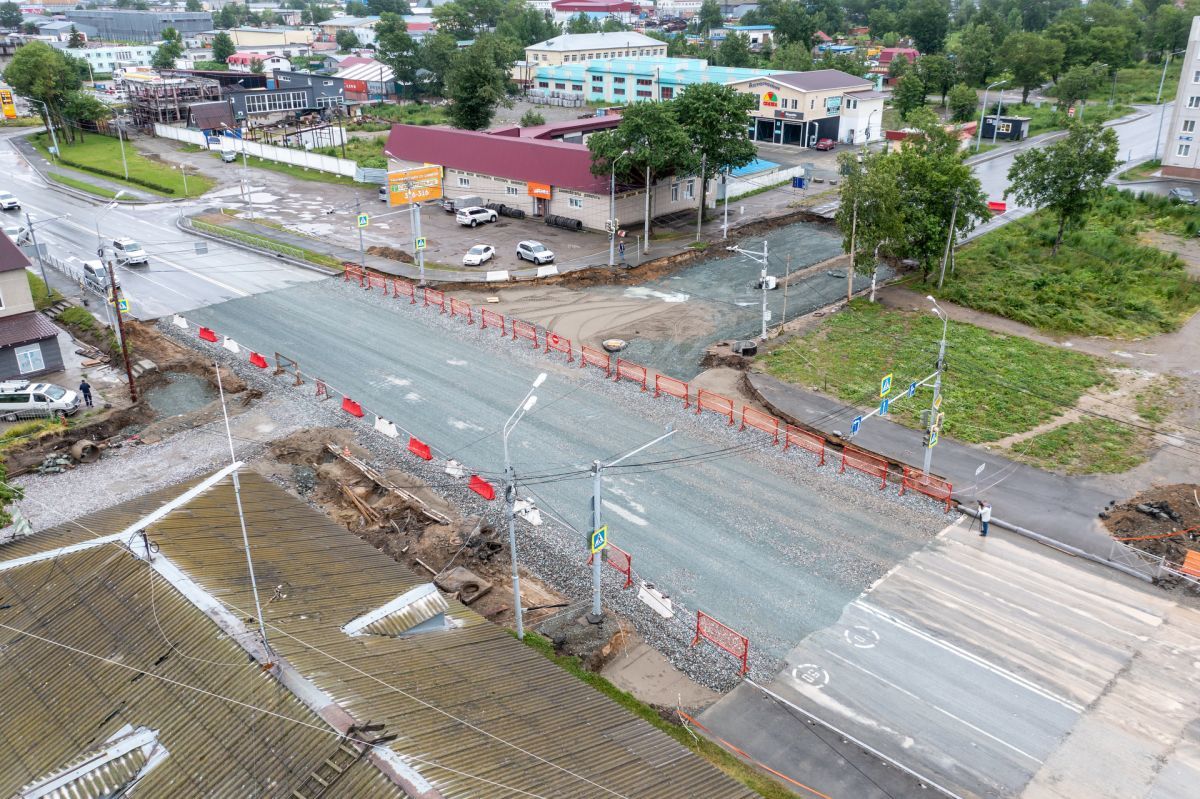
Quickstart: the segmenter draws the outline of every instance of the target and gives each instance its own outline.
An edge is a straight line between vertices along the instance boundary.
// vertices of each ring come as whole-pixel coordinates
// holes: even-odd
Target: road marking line
[[[1010,749],[1020,755],[1040,765],[1043,760],[984,730],[949,711],[912,693],[904,688],[826,648],[826,653],[891,688],[935,710],[980,734]]]
[[[1060,696],[1002,667],[998,666],[951,643],[941,640],[926,632],[880,609],[873,607],[858,599],[853,605],[903,630],[969,662],[1006,679],[1015,684],[1077,713],[1082,713],[1084,706],[1069,699]]]

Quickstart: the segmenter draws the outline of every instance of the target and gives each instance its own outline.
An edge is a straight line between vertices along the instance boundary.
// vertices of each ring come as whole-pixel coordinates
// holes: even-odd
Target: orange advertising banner
[[[532,182],[527,182],[527,191],[529,196],[545,199],[551,199],[552,189],[551,185]]]
[[[388,192],[389,206],[398,206],[416,202],[439,199],[443,196],[442,187],[442,166],[433,165],[414,168],[406,170],[388,173]]]

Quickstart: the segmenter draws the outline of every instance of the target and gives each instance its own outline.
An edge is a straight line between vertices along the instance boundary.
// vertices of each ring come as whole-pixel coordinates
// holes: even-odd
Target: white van
[[[7,421],[14,421],[21,418],[31,418],[53,416],[71,416],[78,412],[80,405],[79,393],[48,383],[32,383],[27,380],[10,380],[0,382],[0,419]]]

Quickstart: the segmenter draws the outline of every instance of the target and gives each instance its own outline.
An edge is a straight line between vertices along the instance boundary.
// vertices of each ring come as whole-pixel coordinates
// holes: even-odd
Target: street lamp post
[[[666,433],[634,449],[607,463],[602,463],[598,460],[593,461],[592,469],[593,475],[593,492],[592,529],[593,533],[602,527],[601,508],[602,473],[605,468],[609,468],[666,439],[676,432],[670,428]],[[593,593],[592,609],[586,618],[589,623],[600,624],[603,620],[601,585],[602,562],[606,553],[603,550],[592,557],[592,571]],[[591,536],[589,536],[589,551]]]
[[[880,109],[873,109],[868,116],[868,120],[865,133],[864,147],[870,143],[871,137],[871,121],[876,113],[880,113]]]
[[[1003,89],[1002,85],[999,89],[998,96],[996,118],[993,128],[993,146],[997,145],[998,129],[1003,106]]]
[[[761,340],[765,342],[768,338],[767,278],[768,256],[769,242],[764,239],[762,252],[749,251],[737,246],[727,247],[727,250],[744,255],[761,265],[760,286],[762,294],[762,319]]]
[[[629,150],[625,150],[612,161],[610,175],[610,207],[609,222],[608,226],[609,230],[609,245],[608,266],[612,268],[615,264],[615,248],[617,232],[616,227],[615,191],[615,171],[617,163],[621,158],[629,154]]]
[[[977,132],[977,140],[975,149],[977,153],[981,146],[981,139],[985,112],[986,114],[988,92],[993,88],[1006,84],[1008,80],[1004,79],[991,84],[986,87],[981,108],[981,112],[979,126]]]
[[[544,372],[539,374],[523,399],[502,427],[502,435],[506,482],[506,513],[512,569],[514,611],[518,638],[524,640],[523,613],[519,581],[517,546],[515,532],[515,512],[516,490],[515,471],[510,461],[508,449],[508,437],[527,411],[532,409],[537,399],[533,392],[545,381],[547,376]]]
[[[48,106],[45,101],[37,100],[33,98],[24,98],[31,102],[36,102],[42,105],[44,110],[44,117],[46,121],[46,126],[51,138],[53,147],[52,156],[56,158],[60,157],[60,152],[55,132],[49,112]]]
[[[26,217],[27,227],[30,233],[31,242],[35,250],[40,268],[42,278],[47,287],[47,296],[49,296],[49,284],[45,270],[44,259],[36,238],[36,226],[48,222],[60,219],[70,218],[70,214],[66,214],[52,217],[34,222],[31,218],[30,214],[26,212]]]
[[[948,315],[943,311],[930,294],[927,298],[933,305],[932,311],[943,321],[943,329],[939,349],[933,397],[930,408],[929,425],[926,429],[926,439],[923,466],[923,474],[928,476],[930,472],[932,453],[932,431],[936,425],[936,419],[940,402],[940,393],[943,373],[948,323]]]
[[[1167,71],[1171,56],[1185,52],[1187,50],[1177,50],[1167,54],[1164,60],[1164,64],[1156,99],[1156,104],[1161,104],[1159,125],[1155,141],[1154,160],[1159,159],[1159,148],[1161,141],[1161,135],[1164,123],[1166,103],[1162,103],[1162,95]]]
[[[127,182],[129,178],[129,174],[126,156],[122,134],[122,126],[119,119],[115,124],[117,129],[119,144],[122,160],[124,175]]]

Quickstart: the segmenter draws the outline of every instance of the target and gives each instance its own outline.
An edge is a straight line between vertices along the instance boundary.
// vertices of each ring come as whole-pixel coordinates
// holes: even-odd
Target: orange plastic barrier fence
[[[646,368],[636,364],[618,358],[616,362],[616,372],[613,380],[618,381],[622,378],[630,380],[641,385],[642,391],[647,391],[647,372]]]
[[[360,418],[364,416],[364,412],[360,404],[347,397],[343,397],[342,406],[342,410],[353,416]]]
[[[819,456],[819,465],[825,465],[825,439],[821,437],[788,424],[785,429],[784,450],[791,446],[799,446]]]
[[[410,304],[415,304],[415,285],[405,280],[397,279],[393,281],[393,296],[398,298],[401,297],[406,297],[410,300]]]
[[[494,500],[495,496],[494,487],[487,481],[477,475],[472,475],[468,484],[469,489],[480,495],[480,496],[489,501]]]
[[[363,284],[363,273],[360,267],[356,265],[347,264],[343,264],[344,268],[344,282],[348,282],[354,280],[358,282],[361,287]]]
[[[946,513],[951,509],[952,484],[939,478],[925,474],[921,471],[904,465],[900,492],[901,496],[910,488],[933,498],[944,501]]]
[[[386,293],[388,288],[389,280],[386,276],[375,274],[367,274],[367,289],[381,288]]]
[[[568,357],[568,362],[574,362],[572,344],[570,339],[562,337],[555,333],[547,332],[545,339],[545,348],[544,352],[556,351],[565,353]]]
[[[698,610],[696,632],[691,646],[695,646],[701,639],[707,640],[737,658],[741,666],[739,674],[744,676],[748,671],[749,640],[744,636],[702,612]]]
[[[429,288],[425,288],[423,292],[424,297],[423,306],[433,305],[439,308],[441,313],[445,313],[445,297],[442,291]]]
[[[633,584],[632,571],[632,558],[630,554],[610,543],[603,551],[606,563],[627,578],[622,588],[628,588]],[[591,554],[587,565],[591,565],[595,556]]]
[[[410,436],[410,440],[407,447],[408,451],[418,457],[427,461],[432,460],[432,454],[430,446],[416,438]]]
[[[506,335],[505,320],[504,316],[495,312],[485,309],[481,309],[480,313],[481,321],[481,329],[489,327],[489,323],[493,326],[498,328],[502,335]]]
[[[533,325],[519,320],[510,320],[510,324],[512,329],[512,339],[524,338],[530,340],[535,348],[538,346],[537,328]]]
[[[842,449],[842,458],[839,473],[844,472],[847,467],[877,477],[881,479],[881,490],[886,487],[887,482],[888,466],[887,461],[853,448],[847,446]]]
[[[1200,552],[1189,550],[1185,554],[1185,558],[1179,569],[1182,573],[1192,576],[1200,577]]]
[[[696,413],[700,414],[703,410],[709,410],[728,417],[730,426],[735,422],[734,404],[732,400],[723,396],[700,388],[697,394]]]
[[[682,399],[684,408],[689,408],[689,384],[683,381],[659,374],[655,375],[655,388],[654,397],[656,398],[664,393]]]
[[[1006,212],[1007,205],[1005,201],[988,201],[987,204],[988,209],[994,214],[1002,214]]]
[[[261,369],[264,369],[268,367],[268,363],[265,358],[265,357],[258,353],[252,351],[249,356],[249,362],[254,366]]]
[[[463,301],[451,297],[450,304],[450,312],[451,316],[457,315],[466,317],[468,324],[474,324],[474,318],[471,305]]]
[[[612,372],[611,365],[611,357],[607,352],[590,347],[586,345],[581,345],[581,368],[590,365],[596,366],[603,369],[606,373],[610,377]]]
[[[747,426],[752,427],[772,435],[774,444],[779,444],[780,421],[774,417],[755,409],[743,405],[742,420],[740,430],[745,430]]]
[[[218,341],[218,337],[214,331],[206,327],[200,327],[198,331],[198,335],[200,339],[214,343]]]

